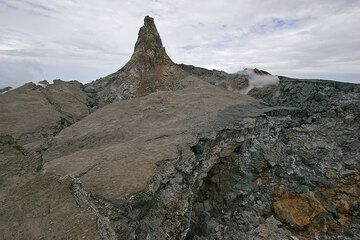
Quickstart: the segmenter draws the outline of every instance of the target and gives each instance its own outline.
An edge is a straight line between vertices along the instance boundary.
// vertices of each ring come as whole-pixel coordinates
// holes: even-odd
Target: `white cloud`
[[[153,15],[169,55],[176,62],[190,64],[233,72],[248,67],[258,67],[278,75],[287,75],[296,77],[325,78],[360,82],[360,25],[360,0],[319,0],[315,1],[305,0],[271,0],[267,1],[255,0],[201,1],[179,0],[125,0],[121,1],[107,0],[102,1],[88,0],[1,0],[0,5],[0,58],[2,66],[0,70],[0,86],[15,85],[30,81],[59,78],[70,80],[90,81],[115,71],[122,67],[130,57],[137,36],[137,32],[145,15]],[[40,72],[31,70],[32,74],[26,74],[35,64],[42,67]],[[10,69],[17,69],[13,76],[9,76]]]

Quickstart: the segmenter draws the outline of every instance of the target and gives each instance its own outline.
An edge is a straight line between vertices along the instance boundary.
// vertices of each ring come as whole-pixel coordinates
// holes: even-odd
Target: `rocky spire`
[[[99,97],[104,99],[104,102],[111,102],[116,98],[126,99],[134,97],[144,96],[153,92],[159,91],[172,90],[177,88],[181,85],[179,81],[189,74],[178,65],[173,62],[167,54],[164,47],[163,47],[161,39],[154,22],[153,18],[146,16],[144,20],[144,25],[140,28],[135,46],[134,51],[129,61],[120,70],[101,79],[94,84],[95,88],[100,89],[98,95]]]
[[[161,39],[154,22],[154,18],[147,16],[144,19],[144,25],[140,28],[137,41],[135,45],[134,51],[132,56],[128,63],[124,66],[123,70],[128,71],[134,71],[139,74],[147,71],[152,69],[156,66],[163,65],[172,65],[174,64],[167,54],[164,47],[163,47]]]

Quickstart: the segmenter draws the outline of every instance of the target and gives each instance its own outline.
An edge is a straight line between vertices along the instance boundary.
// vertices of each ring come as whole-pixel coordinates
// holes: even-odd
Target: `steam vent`
[[[292,239],[360,239],[360,85],[326,80],[296,79],[273,75],[260,69],[246,69],[234,74],[187,65],[174,63],[167,54],[153,19],[147,15],[139,31],[133,54],[128,62],[118,71],[87,84],[74,81],[57,80],[53,82],[29,83],[0,95],[0,239],[134,239],[141,240],[184,239],[188,240],[243,239],[285,240]]]

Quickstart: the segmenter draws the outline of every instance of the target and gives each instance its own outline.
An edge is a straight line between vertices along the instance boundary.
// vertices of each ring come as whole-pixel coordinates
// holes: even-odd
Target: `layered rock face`
[[[360,239],[360,85],[328,81],[279,78],[259,69],[247,70],[233,74],[173,63],[166,53],[152,18],[146,16],[130,61],[119,71],[85,86],[77,82],[56,81],[52,84],[28,84],[0,95],[0,167],[0,237],[6,239],[257,239]]]

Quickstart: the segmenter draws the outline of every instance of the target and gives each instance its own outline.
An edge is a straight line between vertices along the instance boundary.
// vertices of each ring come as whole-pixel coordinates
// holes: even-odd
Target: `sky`
[[[0,87],[11,86],[16,87],[30,81],[37,82],[45,79],[50,81],[54,79],[77,80],[85,83],[95,80],[118,70],[128,61],[132,53],[137,36],[138,29],[142,26],[144,16],[148,15],[153,16],[167,52],[174,62],[221,70],[232,73],[246,68],[259,68],[274,74],[302,78],[318,78],[360,83],[360,0],[205,0],[80,0],[0,0]]]

